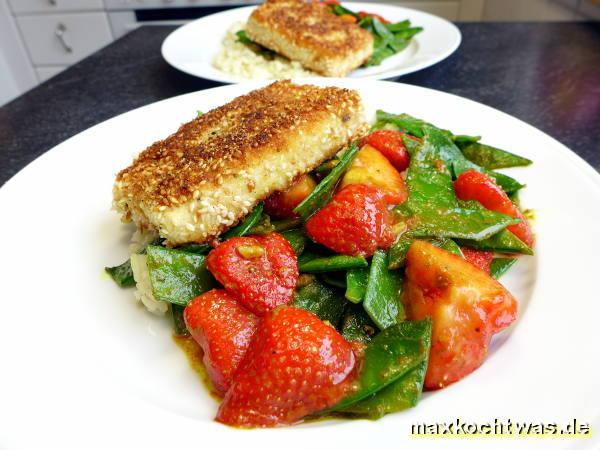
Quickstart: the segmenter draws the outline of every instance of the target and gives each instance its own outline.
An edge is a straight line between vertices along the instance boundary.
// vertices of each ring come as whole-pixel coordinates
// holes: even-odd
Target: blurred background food
[[[0,105],[5,103],[136,28],[142,25],[180,24],[231,7],[258,3],[250,0],[0,0]],[[429,12],[454,21],[555,21],[600,20],[600,5],[598,0],[413,0],[409,1],[381,0],[380,3],[390,3]]]

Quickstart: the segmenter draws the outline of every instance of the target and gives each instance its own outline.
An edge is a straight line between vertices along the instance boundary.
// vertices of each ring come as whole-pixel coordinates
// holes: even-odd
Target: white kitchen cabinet
[[[43,13],[49,13],[69,11],[77,11],[102,10],[104,7],[102,0],[8,0],[12,11],[16,14]]]
[[[39,82],[41,83],[53,77],[67,68],[67,66],[43,66],[36,68],[36,72]]]
[[[106,13],[99,12],[91,13],[73,13],[24,16],[17,16],[17,22],[34,65],[68,65],[78,61],[111,42],[113,38]]]

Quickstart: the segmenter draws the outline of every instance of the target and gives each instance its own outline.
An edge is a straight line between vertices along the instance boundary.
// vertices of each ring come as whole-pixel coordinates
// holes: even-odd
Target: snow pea
[[[465,146],[479,142],[481,140],[481,136],[458,135],[457,135],[453,135],[452,138],[453,142],[460,148],[462,148],[462,146]]]
[[[185,307],[177,304],[171,304],[171,313],[175,334],[181,336],[186,336],[190,334],[186,327],[184,319],[183,314]]]
[[[292,229],[297,228],[302,225],[302,219],[287,219],[276,221],[272,221],[270,222],[273,227],[274,231],[280,232]]]
[[[517,259],[515,258],[494,258],[491,264],[490,271],[492,278],[498,279],[512,267],[516,263]]]
[[[357,268],[346,271],[346,290],[345,295],[346,299],[354,303],[360,303],[363,299],[365,295],[367,287],[369,275],[369,270],[367,266],[362,268]]]
[[[223,240],[229,239],[233,237],[240,237],[246,235],[260,220],[262,216],[263,208],[263,203],[259,203],[249,215],[238,225],[230,229],[222,235]]]
[[[346,286],[345,275],[341,272],[328,272],[320,274],[320,279],[324,281],[327,284],[331,286],[345,290]]]
[[[301,255],[305,249],[308,239],[302,229],[295,229],[291,230],[288,230],[281,233],[286,240],[288,240],[296,255]]]
[[[291,304],[296,307],[304,309],[311,312],[319,317],[322,321],[329,321],[334,327],[338,326],[343,314],[346,303],[342,293],[327,285],[315,279],[313,282],[297,290],[294,295],[294,298]]]
[[[397,324],[382,331],[376,336],[372,340],[366,347],[361,371],[358,378],[356,391],[342,400],[331,410],[338,411],[343,411],[351,405],[367,398],[398,380],[425,361],[427,361],[431,339],[431,318],[420,321],[407,321]]]
[[[464,258],[464,256],[458,244],[451,239],[446,239],[439,247],[462,258]]]
[[[458,240],[459,245],[467,246],[479,250],[495,251],[501,253],[516,253],[528,255],[533,255],[534,251],[507,229],[502,231],[486,239],[477,241],[475,240]]]
[[[216,282],[206,267],[205,256],[190,253],[180,250],[151,245],[146,248],[147,262],[154,297],[158,300],[185,306],[195,297],[215,287]]]
[[[348,304],[341,324],[341,333],[346,340],[350,341],[359,342],[365,344],[371,341],[372,337],[377,333],[377,327],[363,309],[361,305]]]
[[[333,195],[336,185],[360,149],[357,142],[353,142],[343,155],[340,158],[339,162],[325,177],[305,199],[294,209],[295,213],[302,217],[305,221],[328,202]]]
[[[531,160],[498,148],[477,142],[467,144],[460,142],[457,144],[465,157],[469,160],[485,169],[489,170],[522,166],[526,166],[532,164]]]
[[[210,245],[206,244],[186,244],[186,245],[178,247],[176,249],[181,250],[189,253],[200,254],[207,254],[212,248]]]
[[[368,266],[368,262],[364,257],[358,256],[334,255],[333,256],[319,257],[306,261],[299,261],[299,271],[305,273],[310,273],[327,272],[344,270]]]
[[[456,146],[448,145],[449,140],[441,131],[431,128],[411,158],[406,181],[409,193],[408,201],[394,209],[409,225],[410,234],[414,237],[458,238],[480,240],[487,238],[518,221],[512,217],[488,210],[473,202],[459,202],[454,192],[451,174],[443,161],[449,158],[456,152],[462,155]]]
[[[399,272],[388,270],[388,256],[386,252],[379,250],[374,253],[372,258],[366,290],[364,296],[363,305],[364,309],[378,327],[382,330],[396,324],[405,318],[405,313],[400,298],[402,286],[402,278]]]
[[[410,235],[404,234],[397,239],[390,249],[388,255],[388,268],[392,270],[393,269],[399,269],[404,263],[405,258],[410,246],[414,240]]]
[[[320,274],[320,279],[324,282],[329,285],[337,288],[346,289],[346,283],[345,276],[344,272],[325,272]]]
[[[114,267],[105,267],[105,270],[111,277],[119,287],[123,288],[127,287],[131,287],[135,285],[135,281],[133,276],[133,272],[131,266],[130,260],[128,259],[123,263]]]
[[[404,410],[416,406],[421,395],[428,362],[429,361],[425,360],[396,381],[373,394],[363,400],[344,408],[343,412],[355,416],[365,417],[374,420],[382,417],[387,414]]]

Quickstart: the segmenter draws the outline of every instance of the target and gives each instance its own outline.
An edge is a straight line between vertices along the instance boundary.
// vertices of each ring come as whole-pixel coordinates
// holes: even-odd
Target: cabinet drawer
[[[104,8],[102,0],[9,0],[10,7],[15,14],[59,12],[68,11],[77,11],[100,10]]]
[[[66,66],[46,66],[44,67],[38,67],[35,69],[39,82],[41,83],[53,77],[59,73],[66,69]]]
[[[82,13],[80,14],[57,14],[34,16],[25,16],[17,17],[17,21],[34,65],[67,65],[76,62],[109,43],[113,40],[106,14],[102,13]]]

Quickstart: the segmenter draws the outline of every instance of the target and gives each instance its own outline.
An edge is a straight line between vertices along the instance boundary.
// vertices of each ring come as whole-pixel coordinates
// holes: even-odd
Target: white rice
[[[236,32],[244,28],[245,24],[241,22],[237,22],[229,28],[223,41],[221,49],[213,61],[213,66],[220,70],[240,79],[280,79],[310,77],[320,76],[319,75],[302,67],[299,62],[291,61],[284,57],[277,55],[274,59],[269,60],[251,50],[248,46],[237,41]]]

